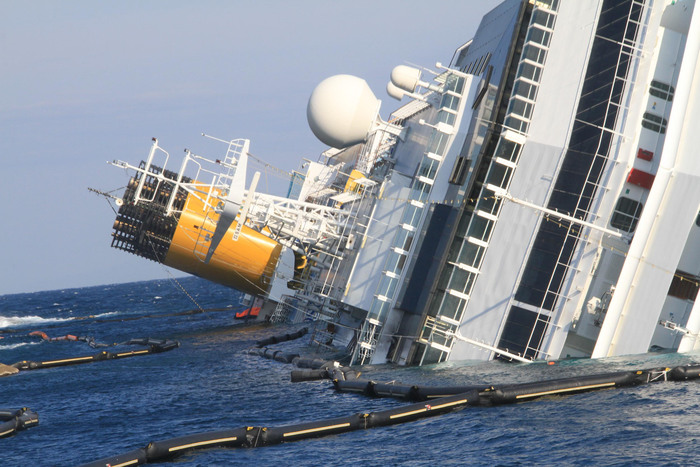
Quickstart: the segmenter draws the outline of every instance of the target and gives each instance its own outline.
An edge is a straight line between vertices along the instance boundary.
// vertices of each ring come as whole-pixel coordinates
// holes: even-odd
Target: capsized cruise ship
[[[339,75],[322,79],[309,98],[307,114],[311,131],[329,147],[315,162],[307,159],[291,177],[287,198],[257,192],[258,173],[246,174],[252,141],[243,139],[222,142],[222,155],[211,159],[186,150],[184,161],[173,161],[157,140],[139,166],[117,160],[112,163],[133,173],[122,198],[113,197],[119,209],[113,232],[112,246],[245,292],[262,306],[271,322],[315,321],[314,344],[347,350],[352,364],[386,363],[420,365],[456,360],[507,359],[521,361],[634,354],[663,349],[686,352],[698,349],[700,260],[700,112],[700,16],[692,0],[506,0],[483,18],[474,37],[457,47],[449,63],[389,69],[388,95],[401,101],[386,122],[379,117],[380,102],[361,76]]]

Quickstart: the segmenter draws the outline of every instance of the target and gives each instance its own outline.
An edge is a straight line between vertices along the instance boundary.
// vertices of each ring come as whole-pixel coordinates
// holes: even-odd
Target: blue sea
[[[336,393],[330,381],[290,383],[292,366],[245,353],[259,339],[296,330],[301,326],[242,325],[232,316],[240,309],[238,293],[193,277],[184,278],[0,296],[0,362],[8,364],[24,360],[42,361],[99,353],[85,342],[62,341],[50,342],[27,334],[41,330],[51,337],[72,335],[93,337],[97,342],[116,343],[141,337],[179,340],[180,348],[158,354],[65,367],[27,371],[0,379],[0,408],[29,407],[40,415],[39,425],[0,440],[0,466],[73,466],[146,446],[151,441],[244,426],[280,426],[395,407],[407,403],[396,399],[372,399],[356,394]],[[700,431],[700,381],[658,383],[493,407],[474,407],[417,422],[259,448],[215,448],[189,453],[173,461],[176,466],[265,465],[361,465],[366,466],[421,465],[696,465]],[[362,368],[363,378],[423,385],[460,385],[523,382],[630,369],[683,365],[700,361],[700,356],[662,353],[622,359],[561,361],[554,365],[465,362],[414,368],[379,366]],[[304,339],[276,345],[281,349],[313,357],[317,351]]]

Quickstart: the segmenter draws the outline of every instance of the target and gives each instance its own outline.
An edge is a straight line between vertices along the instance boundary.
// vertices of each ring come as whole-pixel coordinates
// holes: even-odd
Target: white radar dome
[[[374,126],[379,114],[380,101],[374,95],[365,80],[351,75],[336,75],[326,79],[319,83],[310,96],[307,108],[307,117],[310,128],[316,137],[325,144],[335,148],[342,149],[364,141]]]
[[[407,92],[411,93],[415,91],[416,87],[419,83],[421,75],[421,70],[404,65],[399,65],[394,68],[391,73],[391,82],[397,87]]]
[[[386,91],[389,96],[397,100],[401,101],[406,92],[398,87],[393,82],[389,81],[386,88]]]

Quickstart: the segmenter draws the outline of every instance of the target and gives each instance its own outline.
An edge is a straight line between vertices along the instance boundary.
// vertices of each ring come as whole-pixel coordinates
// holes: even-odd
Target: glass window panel
[[[506,140],[505,138],[501,138],[495,151],[495,156],[515,163],[519,155],[520,145],[512,141]]]
[[[527,119],[530,119],[533,107],[531,103],[515,98],[511,99],[508,111],[510,113],[514,113],[518,115],[522,116]]]
[[[499,209],[502,202],[502,198],[498,198],[492,194],[488,195],[489,191],[484,193],[488,196],[482,197],[478,205],[478,208],[483,211],[492,214],[497,215]]]
[[[513,89],[513,95],[518,95],[530,100],[536,100],[536,93],[537,95],[538,86],[526,82],[522,80],[516,80]]]
[[[435,130],[432,135],[431,140],[428,146],[428,152],[430,152],[439,155],[444,155],[445,148],[449,137],[450,136],[439,131]]]
[[[670,102],[673,98],[673,94],[666,91],[661,91],[657,89],[653,88],[650,88],[649,93],[653,96]]]
[[[643,115],[642,126],[653,131],[661,133],[665,133],[666,131],[667,120],[655,114],[646,111]]]
[[[456,119],[456,115],[452,113],[444,110],[440,110],[438,113],[438,117],[437,118],[439,122],[442,122],[449,125],[453,125]]]
[[[385,270],[391,272],[395,274],[400,274],[402,270],[405,263],[406,256],[391,250],[388,255],[386,266]]]
[[[464,85],[464,78],[451,73],[446,80],[446,90],[452,91],[456,93],[461,95],[463,91]]]
[[[457,111],[459,104],[459,97],[451,94],[445,93],[442,98],[440,106],[442,108],[447,108],[452,110]]]
[[[547,46],[548,46],[551,38],[551,33],[537,27],[530,27],[526,36],[525,42],[533,42]]]
[[[419,180],[415,180],[413,189],[411,193],[412,199],[422,202],[426,202],[428,199],[430,191],[431,186]]]
[[[468,235],[477,239],[488,242],[490,235],[492,227],[492,222],[486,218],[476,215],[474,215],[471,223],[469,228]]]
[[[643,205],[639,202],[625,197],[620,197],[617,203],[610,222],[611,226],[627,232],[631,232],[635,229],[641,213]]]
[[[551,29],[554,24],[554,15],[550,14],[543,10],[538,9],[533,12],[531,23],[535,24],[539,24],[547,28]]]
[[[441,308],[440,306],[439,314],[448,318],[454,319],[458,319],[461,314],[461,309],[463,308],[464,300],[461,299],[448,293],[445,294],[443,300]]]
[[[467,265],[472,267],[479,268],[481,259],[484,252],[484,248],[474,244],[467,241],[463,245],[462,250],[459,257],[459,262]]]
[[[517,73],[519,77],[523,77],[529,79],[533,81],[539,82],[541,71],[540,67],[530,63],[521,63]]]
[[[414,235],[414,233],[409,231],[402,228],[399,228],[393,245],[405,251],[409,251],[411,246]]]
[[[504,122],[504,126],[512,129],[522,133],[526,133],[528,129],[529,125],[526,121],[522,120],[516,116],[507,116]]]
[[[413,205],[409,203],[404,209],[403,217],[402,219],[402,223],[410,225],[416,227],[421,218],[422,208]]]
[[[418,176],[428,177],[426,178],[434,179],[439,166],[439,162],[437,160],[426,157],[424,157],[419,168]]]
[[[380,300],[374,299],[370,309],[370,314],[376,318],[384,315],[388,310],[391,303]]]
[[[449,283],[448,288],[459,292],[468,294],[471,290],[471,286],[473,282],[473,274],[466,271],[458,268],[454,268],[452,276]]]
[[[546,56],[546,50],[537,46],[536,44],[531,43],[524,46],[522,54],[522,58],[527,59],[542,64],[544,64]]]
[[[398,280],[394,278],[390,277],[386,275],[383,275],[378,289],[378,294],[384,296],[388,298],[393,298],[393,296]]]
[[[487,183],[498,186],[502,188],[506,188],[510,180],[512,170],[511,168],[501,164],[497,163],[492,163],[487,179]]]

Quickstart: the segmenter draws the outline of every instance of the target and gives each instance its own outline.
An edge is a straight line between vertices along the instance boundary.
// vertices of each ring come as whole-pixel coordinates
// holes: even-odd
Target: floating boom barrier
[[[216,447],[259,447],[353,431],[397,424],[442,414],[479,402],[479,393],[475,392],[444,398],[434,404],[416,404],[378,412],[358,413],[349,416],[280,427],[245,427],[228,430],[195,434],[167,440],[151,442],[146,447],[86,464],[85,467],[128,465],[137,465],[168,460],[180,454],[197,449]]]
[[[13,435],[17,432],[37,425],[39,421],[38,414],[27,408],[25,407],[19,409],[0,409],[0,438],[8,437]]]
[[[256,342],[256,347],[259,348],[283,342],[294,340],[302,337],[308,333],[308,328],[304,327],[293,333],[289,333],[277,336],[273,336],[265,339],[260,340]]]
[[[146,447],[86,464],[85,467],[138,465],[169,460],[183,453],[199,449],[218,447],[259,447],[353,431],[397,424],[443,414],[470,406],[489,406],[528,401],[547,396],[566,395],[597,390],[626,387],[661,381],[682,381],[700,379],[700,364],[677,367],[629,371],[499,386],[461,386],[433,388],[398,385],[361,380],[333,379],[336,389],[378,396],[420,397],[429,400],[383,411],[365,413],[361,412],[348,416],[279,427],[246,427],[220,431],[201,433],[149,443]],[[457,394],[447,395],[450,391],[463,391]],[[333,372],[343,371],[337,368]]]
[[[135,345],[146,346],[147,349],[116,352],[103,351],[93,355],[75,357],[45,361],[40,362],[23,360],[8,366],[16,369],[20,371],[32,370],[57,367],[89,363],[107,360],[127,358],[164,352],[179,347],[179,342],[174,340],[145,338],[135,338],[118,345]]]

